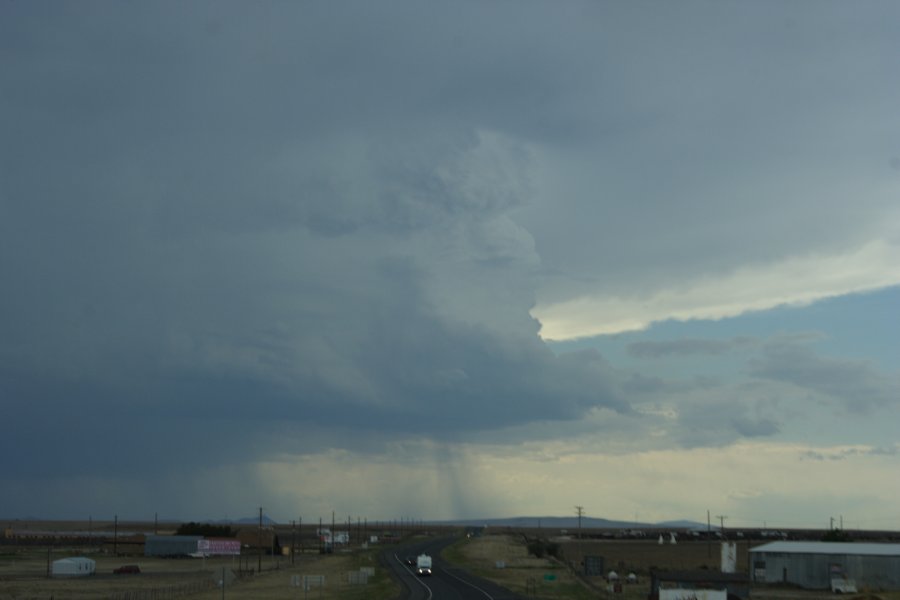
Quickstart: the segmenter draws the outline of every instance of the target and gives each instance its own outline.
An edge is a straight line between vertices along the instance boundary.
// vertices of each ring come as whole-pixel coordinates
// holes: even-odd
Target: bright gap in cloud
[[[653,323],[667,320],[720,319],[784,305],[806,305],[826,298],[880,289],[900,284],[900,246],[877,240],[865,245],[855,252],[841,255],[794,257],[772,265],[758,265],[737,269],[730,276],[693,280],[678,288],[663,289],[648,297],[609,297],[598,294],[549,305],[538,304],[532,311],[532,315],[541,322],[540,334],[543,339],[557,341],[643,330]]]

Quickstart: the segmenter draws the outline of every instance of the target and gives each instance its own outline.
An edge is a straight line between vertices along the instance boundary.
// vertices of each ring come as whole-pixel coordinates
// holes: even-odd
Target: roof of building
[[[817,542],[804,542],[776,541],[749,549],[751,553],[766,552],[773,552],[799,554],[861,555],[900,556],[900,544],[878,543]]]
[[[85,557],[68,557],[59,559],[53,561],[54,564],[72,563],[91,564],[95,564],[95,560]]]
[[[713,570],[673,571],[660,571],[653,571],[652,575],[661,581],[672,582],[672,581],[685,582],[722,582],[747,583],[749,579],[748,573],[724,573],[719,571]]]

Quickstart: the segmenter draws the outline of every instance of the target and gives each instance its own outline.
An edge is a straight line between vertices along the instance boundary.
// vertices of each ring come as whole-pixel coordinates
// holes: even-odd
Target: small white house
[[[58,576],[61,577],[82,576],[93,575],[96,570],[96,561],[85,557],[70,557],[53,561],[51,573],[54,577]]]

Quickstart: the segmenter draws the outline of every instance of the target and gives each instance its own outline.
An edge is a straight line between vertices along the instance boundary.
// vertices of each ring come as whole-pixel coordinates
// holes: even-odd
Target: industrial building
[[[144,551],[145,556],[172,557],[189,556],[198,553],[198,543],[203,536],[157,535],[147,535],[145,540]]]
[[[751,548],[749,554],[751,579],[755,583],[784,583],[797,585],[809,589],[828,589],[832,587],[832,580],[852,580],[859,589],[878,590],[900,590],[900,544],[874,543],[802,542],[778,541]]]

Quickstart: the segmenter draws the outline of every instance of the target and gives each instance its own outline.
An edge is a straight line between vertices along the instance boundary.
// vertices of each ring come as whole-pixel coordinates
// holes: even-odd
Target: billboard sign
[[[240,550],[241,546],[240,541],[232,539],[200,539],[197,543],[197,548],[198,552],[209,556],[216,555],[231,555],[235,556],[240,555]]]

